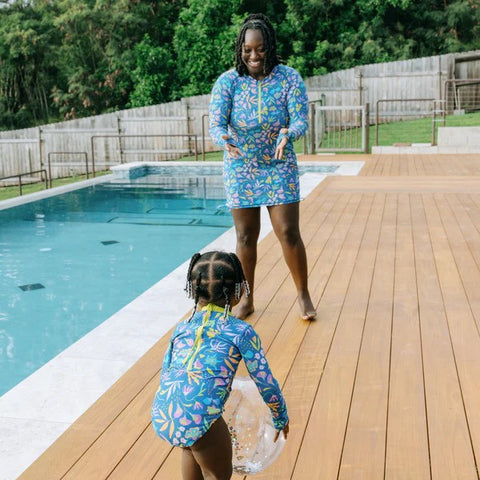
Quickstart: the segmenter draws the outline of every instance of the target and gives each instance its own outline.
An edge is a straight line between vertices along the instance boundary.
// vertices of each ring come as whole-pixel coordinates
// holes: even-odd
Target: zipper
[[[260,124],[261,122],[261,108],[262,94],[261,85],[262,87],[262,83],[261,79],[258,83],[258,120]]]

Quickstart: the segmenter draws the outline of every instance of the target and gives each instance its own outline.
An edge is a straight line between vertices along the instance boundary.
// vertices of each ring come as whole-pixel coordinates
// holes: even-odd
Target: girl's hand
[[[277,160],[282,160],[284,153],[285,148],[289,140],[287,137],[284,137],[279,143],[275,151],[274,158]],[[286,134],[288,133],[288,129],[286,128],[282,128],[279,133],[282,134]]]
[[[228,143],[225,144],[225,149],[229,155],[230,156],[234,158],[239,158],[240,155],[241,157],[241,152],[239,148],[236,146],[232,144]],[[226,141],[230,139],[230,135],[222,135],[222,139]]]
[[[275,443],[278,439],[281,431],[283,431],[283,432],[285,439],[287,439],[289,431],[289,423],[288,421],[283,430],[277,430],[274,437],[274,441]]]

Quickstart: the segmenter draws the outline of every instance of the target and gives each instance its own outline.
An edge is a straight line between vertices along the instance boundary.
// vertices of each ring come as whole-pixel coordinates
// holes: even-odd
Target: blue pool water
[[[154,179],[139,179],[128,184],[107,183],[89,187],[0,211],[0,395],[5,392],[147,289],[190,257],[193,252],[202,248],[232,226],[231,214],[223,206],[223,187],[219,178],[163,179],[161,183],[158,177]]]
[[[124,178],[80,189],[0,211],[0,396],[138,296],[232,226],[233,222],[229,210],[224,207],[224,191],[219,168],[199,170],[197,166],[191,171],[184,167],[132,169]],[[330,173],[338,167],[323,166],[303,170]]]

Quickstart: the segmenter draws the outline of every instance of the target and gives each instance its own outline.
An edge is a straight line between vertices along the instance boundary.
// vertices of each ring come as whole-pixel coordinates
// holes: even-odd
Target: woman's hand
[[[285,439],[287,439],[289,431],[289,423],[288,421],[283,430],[277,430],[274,437],[274,441],[275,443],[278,439],[281,431],[283,431],[283,432]]]
[[[230,156],[234,158],[238,158],[241,156],[241,152],[239,148],[236,146],[232,144],[228,143],[226,143],[224,148]],[[222,135],[222,139],[226,141],[230,139],[230,135]]]
[[[275,160],[282,160],[284,155],[285,148],[289,140],[288,137],[284,137],[279,143],[277,147],[276,148],[274,156]],[[279,133],[281,134],[285,134],[285,136],[288,132],[288,128],[282,128]]]

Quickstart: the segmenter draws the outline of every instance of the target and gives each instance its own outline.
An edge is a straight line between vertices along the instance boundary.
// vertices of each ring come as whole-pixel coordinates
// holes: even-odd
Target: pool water
[[[0,396],[143,292],[233,225],[229,210],[224,207],[223,188],[221,176],[169,177],[159,174],[126,182],[116,181],[96,185],[0,211]]]

